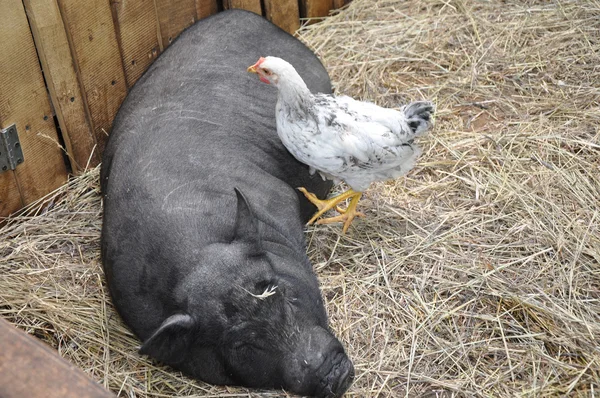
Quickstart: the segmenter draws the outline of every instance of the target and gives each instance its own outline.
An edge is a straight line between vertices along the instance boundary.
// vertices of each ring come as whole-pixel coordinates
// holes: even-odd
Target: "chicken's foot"
[[[326,224],[338,222],[343,222],[344,224],[342,232],[344,234],[346,233],[354,218],[357,217],[365,217],[364,213],[356,211],[357,204],[363,194],[360,192],[355,192],[347,209],[341,214],[337,216],[318,220],[316,224]]]
[[[345,233],[354,218],[364,216],[364,214],[356,211],[356,206],[363,192],[358,192],[351,189],[339,195],[329,199],[323,200],[317,198],[314,194],[309,192],[304,188],[298,188],[306,197],[309,201],[315,205],[319,210],[308,222],[308,226],[312,224],[327,211],[335,208],[340,214],[339,216],[323,219],[318,221],[318,224],[323,224],[337,222],[344,222],[343,232]],[[351,202],[347,209],[342,209],[337,204],[351,197]]]
[[[329,200],[323,200],[319,199],[316,195],[308,191],[303,187],[296,188],[303,193],[308,200],[316,206],[318,210],[322,210],[326,208],[330,200],[337,198],[337,196]],[[339,206],[335,206],[336,211],[342,214],[346,212],[346,209],[340,208]],[[325,211],[332,209],[332,207],[328,207]]]

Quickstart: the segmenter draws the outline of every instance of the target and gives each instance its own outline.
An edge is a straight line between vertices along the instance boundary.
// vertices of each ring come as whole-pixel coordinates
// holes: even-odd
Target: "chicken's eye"
[[[272,73],[271,71],[267,69],[263,69],[263,71],[264,71],[266,75],[271,75]]]

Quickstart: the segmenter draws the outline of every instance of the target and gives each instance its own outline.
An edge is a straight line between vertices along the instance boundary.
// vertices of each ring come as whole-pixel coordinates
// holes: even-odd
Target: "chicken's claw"
[[[318,199],[316,195],[312,193],[307,191],[305,187],[299,187],[298,190],[304,194],[306,198],[320,210],[322,209],[324,205],[323,204],[325,201]]]
[[[326,212],[334,208],[342,214],[337,216],[320,220],[316,223],[321,224],[326,224],[336,222],[344,222],[343,233],[345,233],[349,227],[352,221],[356,217],[364,217],[363,213],[356,211],[356,206],[363,193],[354,191],[351,189],[341,194],[330,199],[323,200],[319,199],[313,194],[302,188],[298,188],[306,197],[312,203],[320,210],[307,222],[308,226],[312,224]],[[337,204],[351,197],[351,201],[347,209],[341,209]]]
[[[346,233],[354,218],[357,217],[365,217],[364,213],[356,211],[355,209],[351,209],[353,210],[348,210],[344,213],[337,216],[318,220],[316,224],[326,224],[339,222],[343,222],[344,224],[342,232],[344,234]]]
[[[327,200],[323,200],[319,199],[316,195],[312,193],[307,191],[304,187],[299,187],[298,190],[303,193],[308,200],[318,208],[318,210],[322,210],[327,206],[328,202]],[[338,206],[335,206],[335,210],[340,213],[342,214],[346,212],[346,209],[344,209]]]

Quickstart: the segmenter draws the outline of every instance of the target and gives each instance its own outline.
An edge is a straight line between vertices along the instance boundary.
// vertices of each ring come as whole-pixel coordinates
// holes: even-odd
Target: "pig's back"
[[[137,316],[144,319],[125,319],[142,338],[170,313],[169,302],[160,302],[170,294],[166,280],[176,281],[189,267],[198,264],[194,257],[204,245],[231,239],[236,207],[235,186],[243,192],[259,220],[282,233],[286,244],[303,251],[303,225],[314,208],[302,198],[299,203],[296,187],[303,186],[323,196],[331,186],[316,175],[310,178],[306,167],[295,160],[282,145],[276,133],[275,119],[276,89],[261,82],[245,70],[261,56],[274,55],[285,59],[294,64],[313,92],[331,92],[328,75],[314,54],[298,41],[261,17],[245,11],[227,11],[201,21],[184,32],[156,61],[133,87],[118,113],[104,154],[101,179],[104,202],[102,252],[105,271],[115,303],[124,317]],[[131,290],[130,286],[139,286],[138,291]]]
[[[293,63],[313,92],[331,92],[328,74],[312,52],[296,39],[255,14],[239,10],[231,10],[201,21],[184,32],[157,60],[134,86],[117,115],[103,161],[102,180],[103,192],[126,198],[119,190],[138,190],[151,201],[165,199],[159,208],[146,204],[141,211],[147,212],[152,208],[162,213],[167,209],[187,208],[191,202],[196,209],[205,192],[207,201],[223,194],[233,200],[233,185],[249,193],[249,199],[261,207],[280,200],[276,193],[260,197],[252,193],[258,186],[265,192],[272,192],[279,179],[292,187],[306,186],[323,195],[330,185],[307,175],[306,168],[290,156],[276,135],[275,116],[276,88],[258,81],[255,75],[247,73],[246,68],[262,56],[272,55],[281,57]],[[306,220],[313,208],[303,201],[301,219]],[[109,173],[113,166],[128,173]],[[110,174],[110,189],[106,180]]]

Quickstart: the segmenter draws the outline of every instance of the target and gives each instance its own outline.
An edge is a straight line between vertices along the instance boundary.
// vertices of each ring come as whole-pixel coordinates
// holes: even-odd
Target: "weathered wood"
[[[67,173],[55,127],[51,108],[25,11],[21,1],[0,1],[0,13],[2,20],[0,27],[0,35],[2,42],[0,48],[0,127],[4,128],[14,123],[16,124],[25,161],[17,167],[15,171],[6,171],[15,174],[12,178],[8,176],[0,176],[0,182],[8,184],[0,190],[3,210],[14,211],[19,201],[26,205],[32,202],[66,182]]]
[[[20,209],[24,204],[21,199],[21,196],[14,171],[6,171],[0,174],[0,228],[2,224],[2,218]]]
[[[195,0],[154,0],[156,8],[156,14],[159,22],[161,41],[162,39],[162,49],[166,48],[185,28],[193,24],[196,19],[196,5]]]
[[[217,0],[195,0],[196,8],[196,19],[199,20],[214,14],[218,12],[218,7]]]
[[[301,0],[301,16],[304,18],[320,18],[325,17],[329,15],[329,11],[334,8],[333,0]],[[309,21],[309,23],[317,21]]]
[[[102,154],[111,127],[112,121],[119,107],[127,92],[126,81],[109,2],[105,0],[57,0],[64,20],[76,65],[90,117],[91,125],[97,141],[97,150]]]
[[[229,9],[242,9],[246,10],[251,11],[259,15],[262,15],[262,8],[260,0],[223,0],[224,8]]]
[[[267,19],[286,31],[293,34],[300,26],[299,19],[299,12],[297,0],[264,0],[265,12]]]
[[[349,3],[352,0],[333,0],[333,7],[334,9],[338,9]]]
[[[20,398],[24,397],[33,398],[114,398],[114,396],[88,377],[85,373],[60,357],[57,353],[38,340],[17,329],[6,321],[0,318],[0,371],[0,398]]]
[[[82,172],[88,164],[93,167],[100,162],[100,153],[95,150],[96,139],[88,120],[87,111],[82,95],[66,33],[58,5],[55,0],[23,0],[24,3],[47,85],[61,130],[73,172]]]
[[[157,25],[157,18],[154,0],[142,0],[132,1],[114,0],[111,2],[117,37],[121,51],[128,88],[132,86],[159,54],[160,48]]]

